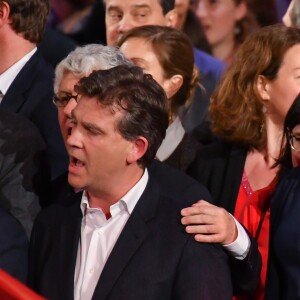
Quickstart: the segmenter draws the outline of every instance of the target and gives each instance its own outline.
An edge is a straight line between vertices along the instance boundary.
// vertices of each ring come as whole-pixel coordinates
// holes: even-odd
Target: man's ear
[[[127,156],[127,163],[130,164],[137,162],[137,161],[143,157],[146,152],[148,148],[148,140],[145,138],[141,136],[134,141],[132,141],[132,146],[130,151]]]
[[[2,27],[4,25],[9,23],[10,9],[10,7],[8,3],[4,1],[2,2],[0,2],[0,27]]]
[[[182,75],[176,74],[178,75],[174,75],[170,78],[165,80],[163,84],[163,87],[169,100],[176,94],[181,87],[183,83],[183,79]]]
[[[177,23],[178,15],[178,13],[176,9],[172,9],[174,10],[171,10],[165,15],[166,23],[165,25],[168,27],[170,27],[175,28]]]
[[[257,91],[258,91],[260,95],[263,100],[268,101],[270,99],[269,90],[269,81],[265,76],[261,75],[259,75],[256,83]]]

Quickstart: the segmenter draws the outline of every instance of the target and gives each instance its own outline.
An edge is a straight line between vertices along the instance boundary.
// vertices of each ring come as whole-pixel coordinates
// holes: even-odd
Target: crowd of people
[[[300,266],[298,257],[299,245],[300,149],[300,0],[282,2],[245,0],[62,0],[0,0],[0,145],[0,269],[0,298],[11,299],[35,299],[115,300],[120,299],[262,300],[298,299]],[[11,284],[18,284],[18,291],[10,289]]]

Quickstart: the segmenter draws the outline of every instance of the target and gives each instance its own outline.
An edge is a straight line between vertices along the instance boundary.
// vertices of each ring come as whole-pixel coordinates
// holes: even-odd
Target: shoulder
[[[149,174],[156,182],[159,187],[162,194],[173,198],[180,199],[183,203],[194,202],[200,199],[207,199],[209,202],[212,198],[206,188],[194,179],[182,172],[164,163],[158,161],[154,161],[148,169],[149,170]]]
[[[194,48],[194,51],[195,63],[199,69],[202,74],[212,76],[217,82],[225,70],[226,66],[223,62],[208,54],[198,49]]]
[[[281,196],[279,197],[288,196],[293,192],[293,196],[295,196],[300,197],[300,167],[297,167],[286,172],[282,178],[280,179],[275,192],[275,196],[279,194]]]
[[[282,178],[280,179],[278,184],[272,197],[271,204],[273,215],[275,214],[275,211],[281,211],[282,205],[286,204],[288,201],[288,199],[299,199],[300,201],[300,167],[297,167],[286,172]]]
[[[9,111],[0,109],[0,126],[3,137],[3,131],[7,133],[13,133],[13,135],[18,135],[17,139],[21,139],[25,141],[28,139],[41,139],[40,133],[39,132],[37,128],[29,119],[22,116]],[[10,136],[9,139],[13,139],[13,136]],[[1,134],[0,132],[0,136],[1,138]],[[29,143],[28,146],[30,146]]]
[[[197,162],[206,161],[206,162],[214,160],[219,162],[221,161],[225,161],[231,157],[247,156],[246,155],[248,150],[244,147],[240,147],[229,142],[226,142],[222,140],[218,140],[218,141],[212,143],[204,146],[199,149],[197,153],[195,161]]]
[[[204,146],[199,149],[196,156],[196,161],[216,159],[226,159],[230,154],[235,147],[230,143],[225,142],[221,140],[212,143]]]
[[[74,218],[83,217],[80,208],[80,203],[82,195],[82,192],[81,192],[69,197],[65,203],[58,203],[52,204],[42,209],[38,215],[35,221],[34,228],[37,229],[40,227],[47,226],[47,227],[52,226],[60,226],[64,223],[68,223],[69,220],[73,220]]]

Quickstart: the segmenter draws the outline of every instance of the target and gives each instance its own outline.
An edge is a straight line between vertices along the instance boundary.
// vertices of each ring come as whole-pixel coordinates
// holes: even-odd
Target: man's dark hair
[[[123,116],[118,120],[116,125],[117,129],[124,138],[131,141],[136,139],[140,136],[146,138],[149,144],[146,152],[139,162],[142,166],[146,167],[153,160],[160,145],[165,136],[166,130],[168,126],[168,107],[167,98],[164,91],[158,83],[148,74],[144,74],[140,67],[117,66],[108,70],[95,71],[88,76],[81,79],[75,87],[75,91],[83,96],[91,98],[96,97],[102,105],[111,109],[112,114],[117,111],[121,112]]]
[[[16,33],[20,34],[27,40],[31,42],[36,44],[40,42],[42,38],[47,20],[48,15],[49,11],[49,0],[0,0],[0,7],[4,1],[9,5],[10,9],[10,24],[12,28]]]
[[[167,13],[175,8],[175,0],[157,0],[160,1],[161,6],[162,6],[164,16],[166,13],[167,15]]]
[[[168,14],[167,13],[175,8],[175,0],[158,0],[162,8],[163,12],[164,15]],[[105,0],[103,0],[104,6],[106,5]],[[123,0],[125,1],[127,0]]]

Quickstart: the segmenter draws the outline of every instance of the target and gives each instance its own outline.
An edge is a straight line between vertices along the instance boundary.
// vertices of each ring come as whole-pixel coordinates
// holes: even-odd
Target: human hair
[[[155,1],[159,1],[160,4],[162,8],[163,14],[164,15],[168,14],[167,13],[175,8],[175,0],[157,0]],[[104,5],[106,5],[105,0],[103,0]]]
[[[295,99],[287,114],[285,118],[284,125],[284,133],[282,138],[280,155],[275,165],[276,166],[280,165],[279,176],[280,176],[287,170],[293,168],[291,151],[292,151],[289,141],[289,136],[294,128],[296,126],[300,124],[300,93]]]
[[[31,42],[36,44],[40,42],[43,36],[48,16],[49,10],[49,0],[0,0],[0,6],[5,2],[9,5],[10,9],[10,16],[9,14],[10,24],[11,28],[18,34],[20,34],[27,40]]]
[[[148,147],[143,157],[139,160],[139,164],[144,167],[148,166],[152,162],[161,143],[165,136],[168,125],[168,107],[166,95],[161,86],[153,79],[151,75],[143,73],[142,69],[136,66],[131,67],[122,65],[103,71],[94,71],[87,77],[82,78],[75,87],[75,91],[81,95],[91,98],[97,98],[100,104],[109,108],[112,114],[119,110],[123,115],[116,122],[116,127],[124,139],[132,141],[142,136],[148,140]]]
[[[218,87],[212,96],[210,108],[210,115],[212,123],[212,130],[218,136],[228,141],[245,146],[255,148],[259,150],[266,146],[266,135],[264,123],[265,121],[263,110],[263,101],[257,88],[257,82],[260,74],[271,81],[276,79],[284,57],[287,51],[293,46],[300,43],[300,29],[296,28],[286,27],[280,24],[265,27],[258,31],[250,35],[248,39],[238,49],[234,60],[225,73]]]
[[[165,78],[170,78],[174,75],[181,75],[183,78],[183,84],[177,92],[172,98],[171,105],[171,112],[176,115],[179,107],[183,105],[188,105],[190,102],[198,81],[198,76],[199,74],[197,68],[194,63],[193,47],[188,37],[182,32],[170,27],[150,25],[146,25],[144,26],[137,27],[130,30],[124,34],[118,44],[120,46],[127,40],[131,38],[141,38],[151,45],[154,53],[156,56],[163,70]]]
[[[291,25],[293,26],[300,27],[300,0],[294,0],[294,2],[291,9],[290,13]]]
[[[175,0],[157,0],[160,1],[161,6],[163,10],[163,14],[166,15],[167,13],[175,8]]]
[[[109,46],[105,46],[98,44],[89,44],[89,45],[78,47],[74,50],[64,59],[56,66],[55,72],[54,89],[55,93],[57,93],[61,82],[65,73],[71,73],[80,78],[89,75],[92,71],[97,70],[102,70],[109,69],[116,66],[121,65],[127,65],[132,66],[133,64],[131,61],[127,60],[121,51],[114,47]]]
[[[240,20],[236,22],[235,35],[235,40],[237,44],[239,44],[243,43],[246,38],[247,38],[249,34],[259,29],[259,26],[255,16],[249,5],[247,0],[233,0],[235,5],[237,6],[244,2],[247,7],[247,12],[245,16]]]

